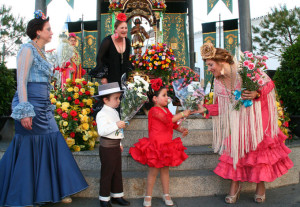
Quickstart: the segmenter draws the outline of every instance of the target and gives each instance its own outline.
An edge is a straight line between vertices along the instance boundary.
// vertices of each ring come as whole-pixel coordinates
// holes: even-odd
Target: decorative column
[[[41,10],[45,15],[46,17],[47,15],[47,13],[46,0],[35,0],[35,11],[37,10]]]
[[[194,43],[194,31],[193,14],[193,0],[188,0],[188,11],[189,29],[189,46],[190,64],[190,68],[193,69],[195,68],[195,60]]]
[[[101,42],[101,8],[103,0],[97,0],[97,9],[96,13],[97,25],[97,32],[98,30],[97,37],[97,51],[99,50]]]
[[[240,34],[241,50],[244,51],[252,51],[252,41],[251,24],[250,11],[250,7],[249,0],[240,0],[238,1],[239,7],[239,15],[240,23],[239,21],[240,30]]]

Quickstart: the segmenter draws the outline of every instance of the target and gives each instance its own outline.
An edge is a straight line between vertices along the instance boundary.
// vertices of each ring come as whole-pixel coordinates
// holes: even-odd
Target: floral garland
[[[110,0],[109,3],[110,1],[109,10],[112,11],[117,11],[122,9],[123,8],[124,0]]]
[[[93,112],[92,107],[95,100],[92,97],[97,89],[98,83],[87,82],[83,79],[77,79],[73,83],[71,79],[67,79],[65,85],[64,90],[60,88],[54,91],[50,95],[50,100],[53,105],[56,105],[55,116],[54,116],[59,128],[67,143],[67,144],[72,151],[93,150],[95,145],[98,134],[95,128],[96,124],[92,117],[89,117],[89,114]]]

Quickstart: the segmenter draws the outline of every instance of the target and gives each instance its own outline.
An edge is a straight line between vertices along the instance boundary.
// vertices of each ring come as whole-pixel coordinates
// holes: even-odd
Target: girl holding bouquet
[[[231,179],[231,184],[230,191],[225,200],[226,203],[235,203],[239,197],[241,190],[241,186],[240,182],[252,182],[257,183],[256,192],[254,196],[254,201],[260,203],[265,201],[265,186],[264,182],[271,182],[285,174],[294,166],[288,155],[292,151],[284,145],[284,141],[287,137],[281,132],[277,124],[277,112],[275,100],[275,87],[273,81],[263,72],[257,69],[258,74],[253,82],[258,84],[258,90],[252,91],[247,89],[243,90],[245,79],[241,77],[236,64],[234,63],[233,58],[229,52],[220,48],[216,48],[210,43],[205,43],[201,48],[201,54],[208,67],[208,71],[212,72],[215,78],[214,85],[214,104],[208,105],[199,105],[199,112],[204,113],[206,118],[213,115],[213,145],[214,151],[221,153],[220,161],[214,171],[218,175],[226,179]],[[242,100],[250,102],[247,106],[243,105],[236,110],[235,105]],[[240,100],[234,95],[238,91],[242,91]],[[245,54],[254,60],[253,53]],[[255,70],[252,64],[250,71]]]
[[[173,116],[170,111],[166,107],[168,103],[167,89],[162,84],[162,80],[158,78],[151,81],[151,88],[148,93],[149,99],[153,106],[149,111],[148,118],[148,124],[149,138],[141,138],[134,146],[130,148],[129,152],[136,161],[149,166],[149,170],[147,180],[147,185],[146,194],[143,205],[148,207],[151,206],[151,202],[152,192],[156,178],[159,172],[161,173],[161,181],[163,189],[163,199],[166,205],[170,206],[174,205],[169,195],[169,167],[179,166],[188,157],[184,151],[186,149],[183,145],[181,140],[179,137],[172,140],[173,134],[173,129],[174,129],[182,133],[183,137],[188,134],[188,130],[176,124],[179,119],[189,116],[191,112],[189,109]]]

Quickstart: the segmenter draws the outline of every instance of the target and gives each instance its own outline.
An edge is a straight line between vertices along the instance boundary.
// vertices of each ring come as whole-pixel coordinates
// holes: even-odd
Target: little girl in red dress
[[[147,185],[146,194],[143,205],[148,207],[151,206],[151,202],[152,192],[156,178],[159,172],[163,189],[163,199],[166,205],[170,206],[174,205],[169,195],[169,166],[179,166],[189,156],[183,151],[187,148],[184,147],[180,138],[179,137],[172,140],[173,134],[173,129],[181,132],[183,137],[188,134],[188,130],[185,128],[177,125],[176,122],[181,118],[189,116],[191,112],[190,110],[186,110],[173,116],[171,112],[166,107],[168,103],[167,89],[162,84],[162,79],[155,79],[151,81],[152,95],[149,95],[150,103],[151,101],[155,104],[150,110],[148,114],[148,124],[149,138],[144,137],[137,142],[134,146],[130,148],[129,152],[133,158],[136,161],[149,166],[149,170],[147,180]]]

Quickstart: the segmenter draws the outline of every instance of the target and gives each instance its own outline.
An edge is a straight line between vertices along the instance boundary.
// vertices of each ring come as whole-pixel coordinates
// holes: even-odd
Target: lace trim
[[[16,107],[13,108],[13,113],[12,111],[11,117],[16,120],[20,120],[27,117],[33,117],[37,114],[35,114],[33,105],[32,105],[28,102],[21,102],[23,103],[19,103]]]

